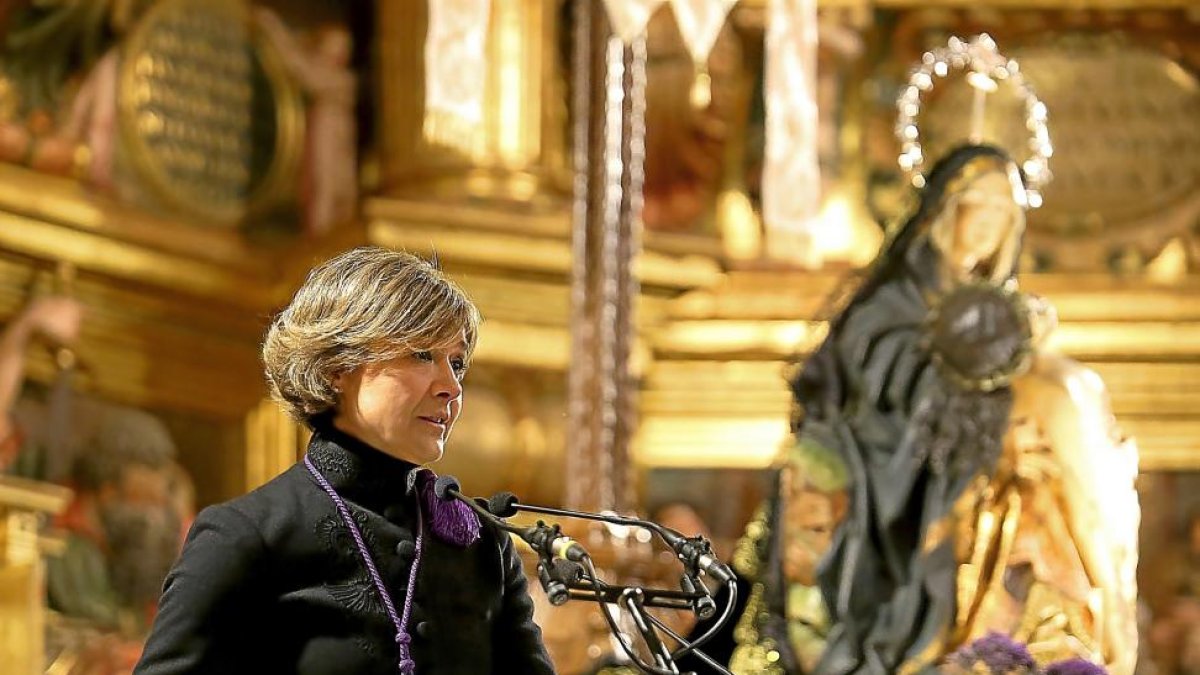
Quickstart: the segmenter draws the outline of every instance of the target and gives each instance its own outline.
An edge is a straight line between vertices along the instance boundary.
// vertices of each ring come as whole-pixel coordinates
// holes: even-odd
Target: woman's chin
[[[444,448],[440,446],[433,448],[421,448],[414,451],[413,456],[409,461],[421,465],[431,464],[440,460],[444,454]]]
[[[444,453],[444,449],[439,443],[437,446],[423,447],[413,447],[409,445],[402,447],[389,448],[384,451],[393,458],[417,465],[423,465],[436,462],[441,459]]]

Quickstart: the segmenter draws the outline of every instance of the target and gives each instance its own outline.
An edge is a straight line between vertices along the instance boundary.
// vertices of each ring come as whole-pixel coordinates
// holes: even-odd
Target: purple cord
[[[417,535],[415,545],[415,553],[409,576],[405,597],[400,626],[397,630],[396,642],[398,643],[400,651],[400,660],[399,667],[401,672],[410,675],[415,672],[415,662],[411,659],[410,649],[411,637],[406,630],[410,617],[418,570],[422,556],[424,532],[424,521],[418,501]],[[380,587],[381,593],[385,591]]]
[[[411,675],[415,670],[415,662],[411,659],[410,649],[411,637],[406,629],[410,616],[417,574],[423,548],[424,522],[419,500],[417,500],[417,533],[414,558],[409,575],[402,615],[398,616],[391,598],[379,574],[361,533],[348,508],[332,486],[316,468],[306,453],[304,463],[309,471],[333,501],[342,519],[352,534],[359,553],[380,596],[386,611],[396,630],[396,640],[399,650],[399,670],[407,675]]]

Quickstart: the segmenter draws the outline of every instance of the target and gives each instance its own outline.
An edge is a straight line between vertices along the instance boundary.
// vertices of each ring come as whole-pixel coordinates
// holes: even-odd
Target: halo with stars
[[[895,130],[901,149],[897,162],[915,188],[922,188],[925,184],[924,167],[925,163],[918,120],[921,111],[922,95],[932,90],[937,80],[945,77],[952,71],[966,70],[967,83],[984,92],[996,91],[1003,81],[1014,87],[1025,104],[1026,127],[1030,134],[1028,142],[1029,157],[1019,160],[1024,171],[1029,207],[1036,208],[1042,204],[1041,189],[1050,179],[1049,160],[1053,153],[1047,126],[1047,111],[1021,73],[1017,61],[1003,56],[998,50],[995,42],[988,34],[981,34],[968,41],[951,36],[946,47],[934,49],[923,54],[921,63],[913,69],[897,100],[898,115]]]

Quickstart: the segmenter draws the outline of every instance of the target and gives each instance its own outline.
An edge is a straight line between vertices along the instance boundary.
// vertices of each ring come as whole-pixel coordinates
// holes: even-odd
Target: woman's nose
[[[440,397],[444,397],[448,399],[454,399],[459,397],[463,392],[463,387],[457,373],[452,365],[448,362],[443,364],[438,370],[439,375],[436,384],[436,394]]]

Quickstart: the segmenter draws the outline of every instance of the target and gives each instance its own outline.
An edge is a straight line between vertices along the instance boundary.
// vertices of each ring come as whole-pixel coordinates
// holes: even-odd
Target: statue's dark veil
[[[923,656],[946,638],[954,620],[957,564],[951,540],[932,542],[925,536],[931,525],[949,518],[951,507],[976,476],[990,474],[995,467],[1012,402],[1007,388],[988,393],[960,391],[938,375],[922,342],[922,326],[940,286],[939,254],[930,241],[928,226],[944,206],[947,189],[973,162],[992,160],[999,166],[1012,165],[1006,153],[991,146],[969,145],[952,150],[929,171],[917,210],[892,236],[843,310],[831,320],[827,337],[790,382],[798,412],[794,431],[806,441],[835,450],[846,464],[850,478],[851,506],[818,570],[818,581],[830,612],[832,628],[818,674],[893,673],[904,664],[925,666]]]
[[[830,405],[840,408],[843,398],[843,378],[823,368],[821,354],[831,349],[832,337],[839,333],[852,309],[874,294],[880,285],[889,280],[910,275],[932,290],[938,286],[935,253],[926,237],[928,225],[944,204],[946,185],[953,181],[967,164],[981,157],[992,157],[1004,162],[1012,161],[1002,149],[987,145],[964,145],[953,150],[933,167],[926,179],[926,186],[920,193],[917,208],[888,239],[857,289],[835,317],[830,318],[828,336],[799,370],[790,383],[795,403],[800,407],[802,418],[793,422],[798,432],[803,417],[817,416]]]

